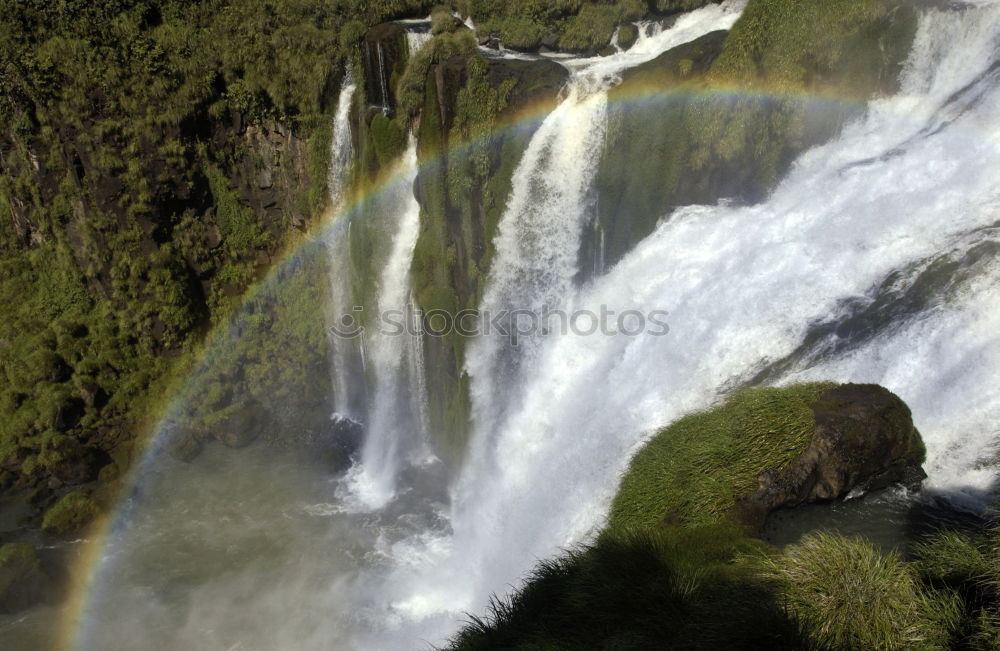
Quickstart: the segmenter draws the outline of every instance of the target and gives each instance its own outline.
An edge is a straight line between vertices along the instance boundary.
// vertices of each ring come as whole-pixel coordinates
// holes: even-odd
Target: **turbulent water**
[[[512,352],[491,338],[473,342],[468,357],[476,421],[469,456],[445,496],[440,464],[419,464],[421,418],[413,406],[419,352],[410,339],[365,338],[374,384],[368,435],[360,465],[339,485],[309,463],[251,450],[239,455],[211,450],[189,466],[167,461],[140,486],[130,510],[135,514],[108,548],[82,619],[78,648],[302,648],[414,649],[447,639],[469,612],[481,612],[491,592],[506,592],[536,561],[584,539],[600,526],[629,455],[656,427],[717,400],[726,390],[747,382],[788,382],[814,378],[882,383],[908,402],[928,447],[926,499],[946,499],[963,508],[979,509],[996,479],[995,454],[1000,438],[1000,340],[1000,188],[995,175],[1000,166],[1000,2],[984,2],[924,11],[898,95],[877,101],[833,142],[805,153],[765,203],[753,206],[689,206],[665,216],[655,231],[606,273],[578,286],[580,239],[592,209],[594,168],[602,153],[607,89],[622,69],[735,20],[737,4],[716,5],[694,13],[660,34],[647,32],[633,50],[600,61],[576,62],[564,100],[537,130],[515,174],[482,307],[551,307],[669,312],[667,336],[552,335],[527,339]],[[407,275],[419,226],[419,207],[407,191],[399,194],[390,249],[378,290],[379,307],[400,307],[410,302]],[[416,174],[412,142],[402,175]]]

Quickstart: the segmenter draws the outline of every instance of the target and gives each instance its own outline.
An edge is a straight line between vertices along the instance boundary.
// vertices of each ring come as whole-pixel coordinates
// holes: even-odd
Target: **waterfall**
[[[349,168],[353,154],[349,118],[351,106],[356,88],[351,67],[347,66],[338,99],[337,109],[334,118],[330,152],[330,165],[328,173],[328,194],[331,206],[334,211],[340,208],[343,201],[346,187],[349,177]]]
[[[417,53],[433,36],[429,30],[425,31],[407,30],[406,36],[407,40],[409,54],[411,57]]]
[[[330,287],[327,322],[331,328],[338,325],[337,320],[351,313],[350,294],[349,237],[349,219],[341,215],[353,152],[352,148],[349,115],[356,88],[350,66],[345,73],[334,118],[328,177],[328,194],[334,221],[325,236],[325,244],[328,252]],[[357,399],[353,397],[351,377],[356,374],[358,348],[353,340],[335,336],[331,333],[329,338],[330,350],[330,362],[333,393],[333,418],[357,418],[356,409]]]
[[[400,333],[379,319],[372,330],[365,332],[366,363],[374,377],[374,391],[368,411],[367,432],[360,462],[350,470],[347,484],[358,508],[375,509],[384,506],[394,495],[397,476],[408,456],[418,451],[423,442],[423,418],[410,397],[421,390],[415,369],[423,361],[419,335],[410,327]],[[401,315],[410,314],[410,268],[419,231],[420,207],[412,191],[417,171],[416,139],[411,135],[408,147],[400,163],[399,181],[395,184],[386,214],[395,216],[390,250],[378,284],[377,310],[380,315],[394,314],[389,318],[402,323]]]
[[[373,389],[361,409],[368,428],[361,458],[332,497],[328,474],[313,473],[297,458],[282,463],[273,448],[251,446],[238,455],[207,445],[200,473],[160,467],[130,497],[134,518],[116,525],[83,615],[79,648],[156,648],[164,640],[183,648],[410,649],[442,642],[473,614],[482,614],[492,593],[506,594],[537,563],[599,531],[628,459],[654,431],[687,413],[713,405],[731,388],[759,381],[777,384],[813,379],[881,383],[907,401],[927,445],[927,481],[919,499],[946,500],[962,509],[981,509],[997,479],[996,451],[1000,438],[1000,194],[995,175],[1000,163],[1000,0],[971,0],[921,9],[918,31],[895,96],[875,100],[833,140],[802,155],[768,198],[758,205],[687,205],[663,216],[654,231],[610,268],[581,254],[581,239],[593,223],[594,169],[602,154],[607,89],[624,69],[675,45],[731,24],[742,5],[731,1],[690,12],[659,34],[643,27],[638,42],[624,54],[567,62],[573,72],[562,102],[539,126],[516,169],[481,307],[668,313],[669,332],[524,335],[515,349],[499,338],[483,337],[466,347],[475,428],[466,459],[450,487],[450,501],[426,488],[434,470],[415,462],[423,451],[423,359],[419,338],[368,331],[355,348]],[[377,308],[400,310],[413,301],[408,277],[420,221],[413,193],[417,156],[412,138],[383,205],[363,216],[386,226],[379,234]],[[592,264],[596,273],[580,284],[580,267]]]
[[[549,302],[592,310],[669,310],[667,336],[554,336],[532,343],[534,362],[516,378],[489,376],[503,367],[487,363],[495,342],[478,341],[476,408],[490,403],[482,386],[519,391],[510,408],[476,430],[472,452],[452,493],[449,528],[393,545],[394,566],[369,577],[371,593],[378,595],[373,624],[384,629],[360,642],[402,649],[417,639],[441,639],[467,611],[482,612],[490,591],[503,592],[537,560],[584,539],[600,526],[630,453],[656,428],[718,400],[722,393],[796,350],[814,326],[843,314],[846,304],[870,304],[902,292],[899,269],[936,269],[945,292],[917,310],[901,311],[864,340],[844,339],[801,358],[776,379],[780,382],[814,378],[883,383],[909,403],[928,447],[926,492],[968,507],[981,506],[997,468],[988,461],[1000,438],[1000,400],[993,388],[1000,373],[1000,298],[994,290],[1000,277],[1000,196],[993,171],[1000,165],[1000,134],[994,117],[1000,109],[1000,5],[985,4],[925,12],[897,96],[871,102],[867,116],[846,127],[837,140],[804,154],[767,202],[753,206],[690,206],[678,210],[605,275],[583,288],[572,287],[577,238],[586,214],[586,171],[558,169],[563,156],[581,154],[571,162],[587,168],[600,140],[575,132],[593,151],[559,139],[562,127],[599,129],[600,105],[577,88],[543,125],[522,160],[497,242],[497,256],[485,305],[515,305],[519,293],[528,306]],[[962,273],[931,263],[942,258],[961,262]],[[546,174],[565,174],[563,184],[546,183]]]
[[[730,1],[681,16],[671,29],[659,32],[644,28],[631,50],[611,56],[568,62],[572,73],[562,102],[548,115],[533,137],[515,171],[511,191],[495,242],[496,251],[481,309],[484,314],[495,315],[507,310],[525,309],[537,313],[566,307],[579,267],[578,255],[584,226],[595,219],[595,206],[591,189],[603,148],[607,122],[607,94],[622,70],[650,60],[669,49],[718,29],[728,29],[736,21],[745,2]],[[497,335],[483,338],[470,345],[466,364],[471,380],[477,432],[485,435],[513,404],[504,404],[506,388],[519,385],[523,376],[531,375],[531,363],[537,355],[540,336],[518,336],[516,347],[510,346],[507,338]],[[511,329],[518,327],[515,318],[507,321]]]

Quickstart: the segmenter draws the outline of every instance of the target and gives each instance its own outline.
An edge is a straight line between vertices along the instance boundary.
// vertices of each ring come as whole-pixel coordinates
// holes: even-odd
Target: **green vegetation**
[[[921,580],[933,590],[958,595],[960,607],[953,633],[953,648],[980,649],[984,650],[1000,648],[1000,528],[995,527],[982,531],[943,531],[931,536],[912,548],[914,560],[912,566]]]
[[[214,0],[189,3],[130,0],[61,4],[0,1],[0,230],[0,298],[8,308],[0,332],[0,485],[40,486],[78,450],[101,449],[127,463],[127,455],[119,455],[158,407],[170,378],[189,369],[205,332],[229,319],[245,290],[258,280],[293,231],[325,206],[330,115],[345,62],[354,57],[366,24],[430,9],[427,2],[282,1],[236,4]]]
[[[732,513],[738,496],[750,494],[757,488],[757,476],[766,471],[784,468],[807,447],[814,427],[812,405],[831,384],[817,383],[781,388],[742,389],[728,397],[723,404],[706,411],[686,416],[660,431],[636,454],[623,478],[609,516],[608,529],[615,531],[642,530],[666,519],[683,524],[705,524],[719,521]]]
[[[96,518],[100,512],[99,506],[90,498],[79,492],[71,492],[62,497],[57,503],[45,512],[42,522],[42,527],[46,532],[61,535],[66,535],[78,532]]]
[[[905,564],[898,553],[882,551],[864,540],[820,533],[805,539],[767,562],[767,573],[779,581],[778,595],[805,624],[819,642],[831,648],[868,649],[942,649],[947,647],[950,631],[954,628],[959,606],[957,597],[949,591],[932,592],[922,586],[912,569]]]

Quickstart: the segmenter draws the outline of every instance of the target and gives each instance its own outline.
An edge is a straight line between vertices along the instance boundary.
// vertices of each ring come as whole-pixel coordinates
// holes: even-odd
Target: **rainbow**
[[[124,541],[135,506],[131,497],[155,467],[160,455],[166,451],[171,424],[182,412],[187,398],[222,355],[230,340],[231,327],[238,322],[245,307],[277,284],[300,263],[304,244],[321,241],[337,223],[363,214],[370,201],[379,196],[399,189],[405,178],[402,166],[397,164],[363,187],[355,189],[342,206],[329,208],[308,233],[296,237],[272,265],[268,273],[243,295],[243,306],[228,321],[215,327],[204,339],[199,357],[186,367],[187,374],[176,378],[154,426],[143,436],[141,456],[131,469],[118,503],[103,519],[94,525],[74,568],[70,597],[60,616],[57,649],[72,649],[86,643],[89,625],[88,612],[110,586],[101,579],[111,562],[109,551]],[[609,97],[609,104],[631,110],[654,108],[666,103],[705,100],[766,105],[793,101],[805,109],[864,109],[867,103],[865,99],[830,93],[797,91],[786,87],[756,88],[734,85],[716,84],[711,86],[680,86],[668,88],[639,85],[627,92],[618,92]],[[427,168],[492,138],[536,127],[555,107],[554,101],[538,101],[515,112],[502,112],[491,128],[459,143],[447,143],[435,150],[427,147],[419,149],[419,169]],[[921,116],[907,116],[917,124]]]

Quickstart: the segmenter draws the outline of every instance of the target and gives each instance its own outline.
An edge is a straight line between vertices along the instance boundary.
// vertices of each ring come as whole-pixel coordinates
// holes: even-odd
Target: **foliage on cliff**
[[[8,309],[0,326],[0,365],[4,378],[0,401],[0,484],[41,482],[53,465],[52,441],[68,439],[87,449],[113,450],[133,437],[137,422],[157,400],[170,368],[185,368],[204,331],[228,319],[244,290],[260,276],[297,227],[303,227],[324,205],[329,117],[345,62],[354,55],[364,24],[428,9],[430,3],[299,0],[251,3],[120,0],[113,2],[1,2],[0,7],[0,252],[0,295]]]
[[[472,18],[480,35],[496,34],[505,47],[528,51],[535,50],[541,45],[577,52],[596,52],[610,43],[614,30],[618,25],[653,15],[666,15],[692,10],[718,0],[598,0],[594,1],[576,0],[560,0],[553,2],[534,0],[469,0],[464,8]]]

